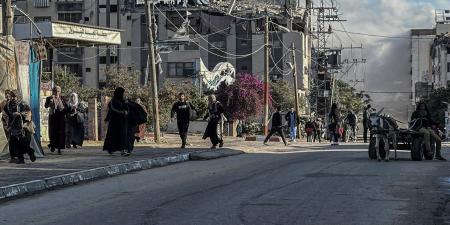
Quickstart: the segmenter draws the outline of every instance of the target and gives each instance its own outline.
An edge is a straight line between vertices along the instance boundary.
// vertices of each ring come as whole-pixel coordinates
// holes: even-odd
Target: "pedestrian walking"
[[[216,96],[212,94],[212,95],[208,96],[208,111],[204,118],[205,121],[208,117],[209,119],[204,135],[203,134],[203,139],[210,138],[212,145],[211,149],[215,149],[219,143],[219,147],[223,147],[224,142],[222,138],[218,135],[219,124],[222,118],[222,116],[224,112],[225,111],[223,106],[220,102],[216,100]]]
[[[106,136],[104,143],[103,150],[108,152],[111,156],[115,151],[120,151],[123,156],[129,156],[130,154],[126,152],[129,148],[128,131],[128,116],[129,112],[127,102],[124,95],[125,93],[125,89],[121,87],[117,87],[114,92],[114,96],[108,105],[108,112],[105,121],[108,122],[108,128]]]
[[[8,120],[9,120],[6,112],[4,112],[4,110],[10,99],[10,90],[5,90],[5,100],[3,100],[0,104],[0,109],[2,113],[2,118],[1,118],[4,131],[5,135],[8,141],[9,137],[9,133],[7,131],[8,124]]]
[[[272,135],[276,133],[282,138],[283,143],[287,146],[287,143],[284,136],[283,128],[282,124],[283,124],[281,113],[281,108],[282,107],[278,106],[275,113],[273,114],[271,118],[272,122],[272,126],[271,129],[269,133],[266,137],[264,141],[264,144],[267,145],[267,143]]]
[[[136,101],[129,101],[131,100],[127,101],[127,106],[129,111],[128,118],[127,135],[128,141],[129,143],[127,151],[128,154],[124,154],[126,155],[131,154],[134,149],[134,145],[136,140],[136,133],[139,132],[139,126],[146,123],[148,115],[146,110],[144,106],[140,104]]]
[[[146,127],[146,123],[141,123],[143,124],[138,125],[138,129],[135,134],[135,138],[139,143],[139,141],[144,139],[145,137]],[[136,103],[140,105],[146,114],[148,115],[148,112],[145,106],[140,98],[139,97],[136,101]]]
[[[294,108],[291,108],[290,112],[288,112],[285,116],[286,121],[287,121],[290,133],[290,138],[292,142],[296,142],[298,121],[298,114],[295,110]]]
[[[329,115],[329,119],[330,123],[329,127],[331,135],[332,143],[331,145],[339,145],[339,137],[341,136],[339,131],[340,115],[339,109],[336,103],[333,103]]]
[[[316,118],[316,120],[314,122],[315,129],[314,136],[314,141],[315,143],[317,139],[318,140],[320,144],[321,143],[321,139],[323,127],[323,124],[321,118]]]
[[[307,142],[312,142],[313,140],[314,133],[315,131],[315,127],[313,122],[310,118],[310,120],[306,122],[305,126],[305,130],[307,137]]]
[[[85,133],[85,125],[84,127],[86,107],[83,104],[79,102],[77,93],[71,93],[68,100],[67,109],[68,112],[66,117],[66,147],[70,149],[72,145],[75,148],[83,146],[84,139]]]
[[[52,90],[52,96],[46,97],[45,108],[49,108],[49,126],[48,126],[50,142],[49,146],[52,153],[57,149],[59,154],[61,154],[61,149],[65,148],[66,137],[65,122],[66,118],[65,118],[67,111],[67,104],[61,96],[61,89],[59,86],[55,86]]]
[[[369,126],[369,110],[371,109],[371,105],[370,104],[366,106],[363,111],[363,139],[364,143],[367,143],[367,138]]]
[[[25,164],[24,154],[28,154],[31,161],[33,162],[36,160],[36,156],[34,154],[34,150],[30,146],[31,138],[34,132],[31,116],[31,110],[30,106],[25,103],[17,98],[17,91],[10,91],[10,99],[6,105],[4,111],[7,115],[9,120],[7,129],[9,136],[9,141],[10,163]]]
[[[177,102],[173,104],[171,111],[171,119],[174,119],[176,113],[176,115],[178,132],[181,139],[182,145],[181,143],[181,148],[185,148],[187,143],[187,138],[188,132],[191,116],[193,114],[197,111],[196,110],[192,104],[188,101],[187,102],[186,95],[183,93],[179,93],[178,97],[179,97],[178,101]]]

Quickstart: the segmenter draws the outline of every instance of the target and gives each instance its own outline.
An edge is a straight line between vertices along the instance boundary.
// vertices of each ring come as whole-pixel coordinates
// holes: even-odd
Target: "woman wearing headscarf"
[[[32,125],[31,113],[31,109],[29,105],[22,101],[18,99],[17,91],[12,91],[9,93],[10,97],[3,111],[8,115],[8,126],[7,128],[9,136],[9,149],[11,158],[10,163],[25,164],[24,154],[28,154],[31,161],[35,162],[36,158],[33,150],[30,146],[31,138],[34,132],[34,129]]]
[[[108,113],[105,120],[108,122],[108,128],[103,148],[104,151],[108,151],[109,154],[112,154],[117,151],[120,151],[122,155],[127,156],[130,154],[124,151],[129,149],[128,132],[128,114],[129,112],[126,99],[124,98],[125,91],[121,86],[115,89],[113,98],[108,105]]]
[[[66,147],[69,148],[72,146],[76,148],[83,145],[85,131],[84,128],[84,118],[85,108],[78,100],[78,95],[75,93],[70,93],[69,100],[67,105],[68,109],[67,120]]]
[[[219,123],[221,120],[224,112],[224,108],[222,104],[218,101],[216,99],[215,95],[211,95],[209,96],[208,97],[208,111],[204,118],[205,120],[209,117],[209,121],[203,137],[203,139],[210,138],[212,145],[211,149],[215,149],[219,143],[219,147],[223,147],[223,142],[222,138],[218,135],[218,127]]]
[[[67,110],[67,104],[61,96],[61,89],[59,86],[55,86],[52,90],[52,96],[46,97],[45,108],[49,108],[49,128],[48,126],[50,142],[49,146],[52,153],[57,149],[59,154],[61,154],[61,149],[65,149],[65,140],[66,142],[65,133],[66,133],[65,126],[65,118]]]

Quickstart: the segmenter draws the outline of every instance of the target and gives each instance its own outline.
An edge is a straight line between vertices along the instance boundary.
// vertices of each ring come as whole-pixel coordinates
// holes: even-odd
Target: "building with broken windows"
[[[310,39],[304,35],[303,13],[296,1],[263,1],[259,0],[247,1],[222,1],[190,0],[188,1],[162,1],[154,7],[158,63],[158,80],[161,85],[164,81],[201,83],[203,74],[214,69],[217,64],[226,62],[233,66],[236,75],[243,73],[251,73],[262,77],[264,69],[264,11],[267,7],[270,18],[270,79],[275,80],[281,79],[292,81],[292,69],[290,45],[294,42],[296,57],[296,66],[300,89],[308,90],[308,74],[310,62]],[[41,0],[22,0],[16,2],[17,6],[29,13],[36,22],[58,20],[113,28],[121,30],[121,45],[108,47],[71,45],[59,48],[51,54],[52,63],[63,65],[81,77],[85,85],[96,87],[101,86],[105,79],[104,70],[109,65],[120,64],[125,65],[131,70],[140,71],[142,83],[146,82],[147,60],[147,24],[142,1],[97,0],[93,1]],[[21,22],[20,15],[17,15],[16,24]],[[232,14],[227,12],[232,8]]]

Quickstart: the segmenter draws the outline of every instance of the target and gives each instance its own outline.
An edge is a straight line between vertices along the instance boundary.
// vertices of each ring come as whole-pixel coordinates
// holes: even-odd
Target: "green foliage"
[[[206,113],[207,109],[207,96],[200,96],[199,92],[193,85],[186,83],[181,84],[177,83],[178,84],[167,82],[160,88],[158,93],[159,101],[160,118],[160,122],[162,129],[166,128],[171,116],[171,110],[172,106],[178,99],[179,93],[183,92],[186,96],[188,101],[190,101],[197,110],[197,114],[199,118],[203,117]]]
[[[80,77],[77,77],[77,74],[71,72],[67,69],[56,65],[53,70],[54,78],[55,85],[60,86],[62,91],[61,96],[68,96],[74,92],[78,94],[80,100],[86,101],[90,98],[93,98],[97,96],[97,90],[95,89],[84,86],[82,84]],[[46,74],[41,79],[46,82],[51,81],[51,74]]]
[[[152,129],[153,125],[153,98],[151,94],[150,86],[141,86],[139,80],[139,73],[136,71],[131,71],[126,67],[120,66],[122,67],[114,67],[108,68],[105,72],[107,78],[103,95],[112,96],[116,87],[123,87],[126,91],[126,95],[128,99],[135,99],[139,98],[147,107],[149,115],[149,128]],[[194,106],[197,110],[199,117],[206,115],[207,103],[207,98],[200,96],[196,88],[190,84],[184,84],[166,82],[158,89],[160,124],[162,130],[165,130],[170,120],[172,106],[178,99],[179,93],[184,92],[187,98]]]
[[[342,81],[338,80],[337,80],[335,85],[335,89],[334,102],[338,103],[341,110],[341,112],[343,112],[351,110],[355,113],[357,114],[363,111],[364,107],[371,101],[370,96],[361,92],[357,92],[355,88],[352,87],[348,84]]]
[[[433,120],[443,126],[445,125],[445,113],[447,109],[447,105],[444,102],[450,103],[450,88],[439,88],[434,90],[433,91],[428,97],[427,97],[422,100],[427,104],[427,105]]]
[[[288,81],[280,80],[282,81],[272,82],[270,86],[271,90],[272,98],[274,106],[281,106],[282,110],[288,110],[293,107],[295,107],[295,94],[294,87],[287,82]],[[304,103],[299,106],[305,105]]]
[[[117,87],[121,87],[125,89],[125,94],[128,99],[135,99],[140,98],[146,105],[150,105],[148,101],[150,98],[150,91],[148,87],[144,87],[140,85],[139,78],[139,71],[130,71],[127,67],[123,66],[119,66],[117,67],[109,67],[105,70],[106,80],[105,86],[103,90],[102,89],[102,94],[106,96],[113,96],[114,91]]]
[[[246,121],[241,124],[242,126],[242,134],[249,135],[262,134],[263,132],[263,128],[262,124],[254,121],[249,120],[251,121]]]

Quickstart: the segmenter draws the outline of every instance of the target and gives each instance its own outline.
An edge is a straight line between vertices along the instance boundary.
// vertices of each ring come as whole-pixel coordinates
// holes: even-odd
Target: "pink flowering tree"
[[[264,111],[264,85],[262,81],[258,79],[255,75],[243,73],[245,74],[240,74],[234,83],[228,86],[224,84],[220,86],[216,93],[217,99],[224,105],[226,112],[227,117],[232,120],[245,120],[251,117],[256,117],[262,115]],[[269,102],[271,105],[271,99],[269,95]]]

